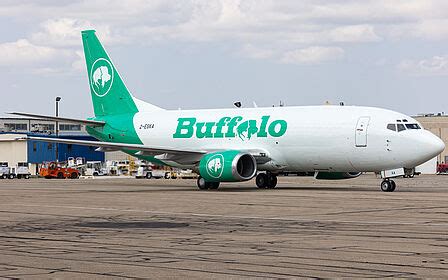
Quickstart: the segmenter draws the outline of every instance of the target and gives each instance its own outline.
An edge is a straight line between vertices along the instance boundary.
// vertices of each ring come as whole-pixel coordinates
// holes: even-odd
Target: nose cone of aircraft
[[[422,152],[426,158],[430,159],[433,158],[438,155],[445,149],[445,145],[443,141],[440,138],[428,131],[424,131],[426,135],[422,139],[424,142],[422,146]]]

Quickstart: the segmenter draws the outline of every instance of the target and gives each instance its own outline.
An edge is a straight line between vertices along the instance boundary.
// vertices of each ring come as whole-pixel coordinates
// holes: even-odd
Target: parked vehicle
[[[176,177],[182,179],[194,179],[198,178],[198,174],[197,174],[190,169],[182,169],[177,172]]]
[[[103,176],[107,175],[107,170],[104,166],[103,168],[103,163],[100,161],[87,161],[86,165],[85,174],[87,176]]]
[[[62,179],[68,178],[72,179],[76,179],[79,178],[79,171],[76,169],[69,167],[67,167],[65,162],[45,162],[41,167],[39,173],[39,175],[47,179],[55,178]]]
[[[438,164],[437,169],[437,174],[442,174],[440,175],[444,174],[442,175],[448,174],[448,164],[446,163],[441,163],[443,164]]]
[[[162,166],[153,165],[149,163],[143,162],[139,162],[138,165],[136,176],[136,178],[145,178],[149,179],[154,178],[158,179],[161,178],[170,179],[172,176],[172,172],[169,170],[164,169]]]
[[[28,163],[26,162],[19,162],[15,170],[15,177],[19,179],[23,178],[25,179],[29,179],[31,175],[31,174],[28,167]]]
[[[15,178],[15,174],[13,173],[11,173],[11,171],[8,165],[8,162],[0,162],[0,177],[1,179],[5,179],[7,178],[11,179]]]

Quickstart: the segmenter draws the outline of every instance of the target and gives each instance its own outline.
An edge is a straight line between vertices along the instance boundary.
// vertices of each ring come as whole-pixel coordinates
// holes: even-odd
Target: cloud
[[[20,39],[15,42],[9,42],[0,44],[0,65],[4,66],[21,65],[26,65],[42,63],[48,62],[54,59],[59,56],[65,56],[66,52],[58,50],[54,48],[50,47],[35,45],[30,42],[26,39]]]
[[[239,53],[243,56],[256,59],[267,59],[273,57],[276,53],[272,50],[263,48],[255,46],[251,44],[245,44]]]
[[[337,47],[328,47],[315,46],[287,52],[284,54],[280,61],[287,64],[318,64],[327,61],[339,59],[344,56],[344,49]]]
[[[61,18],[57,19],[49,19],[40,24],[43,30],[32,34],[30,40],[37,43],[54,46],[79,46],[81,42],[80,34],[82,30],[91,29],[96,29],[100,35],[102,40],[106,42],[110,41],[110,30],[108,26],[104,25],[100,25],[94,26],[90,21],[73,19],[71,18]]]
[[[405,73],[410,75],[421,76],[431,76],[448,75],[448,55],[444,55],[440,56],[433,56],[432,58],[419,60],[405,60],[398,64],[397,68],[401,71]]]

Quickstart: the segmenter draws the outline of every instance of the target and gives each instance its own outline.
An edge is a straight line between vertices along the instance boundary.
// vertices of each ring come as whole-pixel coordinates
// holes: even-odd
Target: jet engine
[[[244,181],[252,179],[256,175],[257,169],[256,159],[251,154],[244,152],[233,150],[227,150],[225,151],[215,152],[207,154],[200,160],[198,167],[199,173],[206,181],[215,182],[227,182]]]

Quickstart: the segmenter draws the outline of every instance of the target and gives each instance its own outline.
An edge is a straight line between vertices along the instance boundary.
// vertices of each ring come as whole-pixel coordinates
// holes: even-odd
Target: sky
[[[325,103],[370,106],[387,108],[411,115],[426,113],[448,112],[448,1],[436,0],[367,0],[361,1],[339,0],[129,0],[90,0],[86,1],[62,0],[0,0],[0,81],[2,85],[0,113],[15,111],[54,114],[54,98],[61,95],[60,116],[88,118],[93,115],[80,31],[94,28],[130,91],[138,98],[167,109],[191,109],[232,107],[235,101],[241,101],[244,107],[278,105],[281,101],[287,106],[320,105]]]

